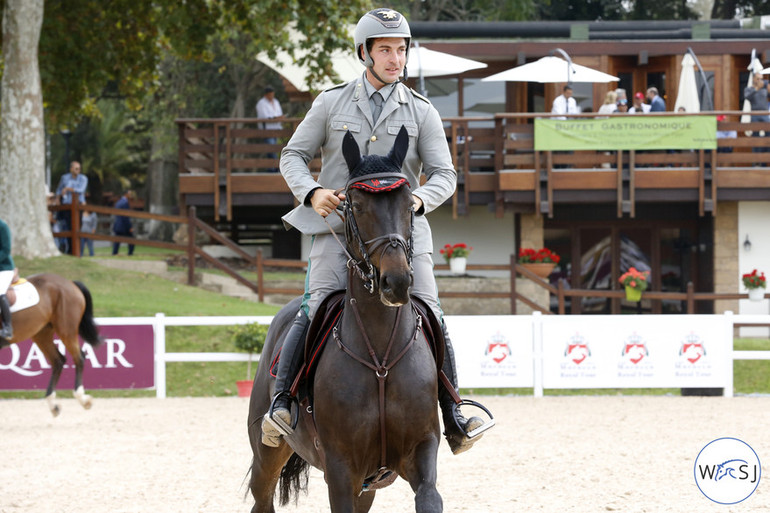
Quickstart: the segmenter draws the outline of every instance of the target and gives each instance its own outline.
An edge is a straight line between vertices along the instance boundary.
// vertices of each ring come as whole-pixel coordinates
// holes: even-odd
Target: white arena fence
[[[459,384],[462,388],[532,388],[534,396],[541,397],[545,389],[628,388],[724,388],[724,396],[733,396],[733,362],[737,360],[770,360],[770,351],[734,351],[732,342],[736,326],[770,326],[770,315],[734,315],[729,312],[723,315],[614,315],[548,316],[541,315],[447,316],[446,321],[453,340],[458,368]],[[99,386],[86,384],[86,388],[155,388],[157,398],[166,398],[166,364],[170,362],[241,362],[249,360],[248,354],[241,352],[166,352],[166,328],[177,326],[233,326],[251,323],[270,324],[273,316],[209,316],[169,317],[160,313],[153,317],[116,317],[95,319],[106,339],[106,344],[95,352],[87,345],[83,346],[86,357],[85,379],[107,376]],[[31,342],[27,347],[17,343],[0,353],[0,389],[30,389],[45,388],[47,362]],[[34,379],[39,380],[32,386],[24,385]]]

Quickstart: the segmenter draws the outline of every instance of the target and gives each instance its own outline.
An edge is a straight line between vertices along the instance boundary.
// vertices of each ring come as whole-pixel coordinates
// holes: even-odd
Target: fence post
[[[71,210],[70,213],[71,224],[70,222],[71,239],[71,243],[70,247],[72,251],[72,256],[80,257],[80,207],[79,200],[75,192],[71,193],[72,201],[70,205]]]
[[[510,294],[511,314],[515,316],[517,312],[516,301],[516,257],[513,253],[510,256]]]
[[[260,303],[264,302],[264,297],[263,274],[263,254],[261,248],[257,250],[256,257],[257,284],[258,290],[258,299]]]
[[[194,205],[188,208],[188,245],[187,249],[188,265],[188,285],[193,286],[195,283],[195,260],[196,254],[195,247],[195,238],[196,228],[195,224],[196,218],[196,209]]]
[[[166,387],[165,334],[165,314],[156,312],[155,321],[153,325],[154,337],[154,356],[155,376],[156,398],[162,399],[166,398]]]
[[[541,312],[537,311],[533,311],[531,315],[532,322],[533,338],[532,342],[533,346],[533,382],[533,396],[537,398],[543,397],[544,393],[543,378],[544,371],[543,367],[544,363],[543,350],[543,338],[542,334],[543,324],[543,316]]]
[[[688,282],[687,287],[687,301],[686,299],[687,304],[686,306],[688,314],[695,314],[694,286],[692,282]]]
[[[729,344],[728,346],[730,357],[725,359],[726,360],[725,365],[727,366],[726,373],[726,383],[723,392],[724,397],[734,397],[734,364],[735,360],[734,345],[734,326],[733,311],[727,311],[724,313],[725,323],[725,334],[724,334],[726,341],[729,340]]]
[[[558,291],[557,295],[558,301],[558,311],[559,315],[564,315],[566,312],[565,297],[564,278],[558,278]]]

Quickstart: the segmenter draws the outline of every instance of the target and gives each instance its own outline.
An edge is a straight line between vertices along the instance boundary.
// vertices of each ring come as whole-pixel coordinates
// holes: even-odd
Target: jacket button
[[[378,138],[374,135],[372,135],[370,140],[372,141],[370,142],[375,142],[377,139]]]

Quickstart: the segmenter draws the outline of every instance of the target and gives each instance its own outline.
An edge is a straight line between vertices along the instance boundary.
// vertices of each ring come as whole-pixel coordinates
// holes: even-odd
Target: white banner
[[[639,388],[722,387],[728,384],[728,365],[732,365],[732,341],[731,324],[725,316],[687,315],[623,315],[585,316],[548,316],[543,318],[543,387],[548,388]]]
[[[533,371],[533,325],[531,316],[501,316],[446,316],[445,321],[453,342],[456,358],[459,386],[465,388],[532,387],[534,382]]]

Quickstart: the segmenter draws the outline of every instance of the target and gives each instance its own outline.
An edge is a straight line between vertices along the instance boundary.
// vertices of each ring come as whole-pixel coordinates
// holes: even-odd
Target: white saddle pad
[[[32,283],[28,281],[25,281],[21,284],[12,286],[13,287],[17,297],[15,304],[10,309],[12,313],[18,311],[25,309],[38,304],[40,299],[38,291]]]

